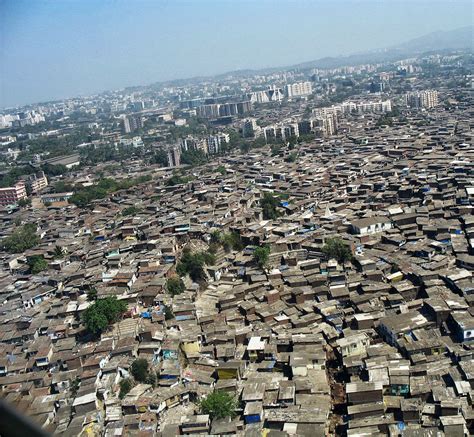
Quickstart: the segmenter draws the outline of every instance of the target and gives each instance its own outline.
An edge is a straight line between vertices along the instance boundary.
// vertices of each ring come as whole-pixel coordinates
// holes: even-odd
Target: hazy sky
[[[472,6],[470,1],[328,0],[323,1],[313,0],[193,0],[0,0],[0,107],[76,96],[133,85],[141,85],[163,80],[219,73],[237,69],[287,65],[330,55],[345,54],[392,45],[437,30],[449,30],[472,24]]]

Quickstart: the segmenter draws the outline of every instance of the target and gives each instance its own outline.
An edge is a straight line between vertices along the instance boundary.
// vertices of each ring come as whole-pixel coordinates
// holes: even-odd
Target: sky
[[[284,66],[328,56],[335,56],[390,46],[438,30],[449,30],[473,24],[472,1],[408,0],[187,0],[0,0],[0,108],[84,95],[136,85],[144,85],[160,81],[221,73],[240,69]]]

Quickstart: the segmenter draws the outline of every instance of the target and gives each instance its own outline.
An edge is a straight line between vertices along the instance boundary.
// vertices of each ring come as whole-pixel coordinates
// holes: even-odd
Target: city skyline
[[[1,54],[0,107],[9,107],[94,94],[109,90],[199,76],[211,76],[235,70],[286,66],[326,56],[341,56],[392,46],[434,31],[452,30],[471,24],[472,6],[469,2],[431,2],[429,11],[425,0],[411,4],[407,15],[407,2],[390,2],[390,20],[386,21],[388,2],[352,1],[334,2],[280,1],[273,4],[266,2],[202,2],[198,5],[188,2],[167,3],[108,1],[98,4],[88,1],[51,2],[45,1],[30,3],[1,0]],[[284,18],[277,13],[285,8]]]

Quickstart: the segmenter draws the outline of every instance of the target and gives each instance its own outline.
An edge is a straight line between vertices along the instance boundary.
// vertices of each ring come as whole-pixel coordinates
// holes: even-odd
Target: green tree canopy
[[[257,265],[262,269],[267,266],[270,253],[270,249],[267,245],[262,247],[257,247],[254,252],[253,257],[254,260]]]
[[[202,252],[192,253],[189,249],[185,249],[182,256],[180,261],[177,266],[177,273],[181,276],[189,275],[193,281],[203,281],[207,278],[204,270],[204,265],[211,265],[215,263],[215,257],[212,253],[203,251]]]
[[[121,212],[122,216],[126,216],[135,215],[141,211],[141,209],[134,206],[129,206],[131,207],[124,208]]]
[[[33,256],[28,258],[28,265],[30,266],[30,270],[32,274],[36,274],[42,271],[47,270],[48,266],[48,264],[46,260],[41,256]]]
[[[174,319],[174,313],[173,313],[171,308],[170,307],[165,305],[164,308],[164,310],[165,320],[169,320]]]
[[[152,155],[151,159],[151,163],[160,165],[163,167],[167,167],[168,165],[168,154],[161,148],[160,148]]]
[[[111,296],[96,301],[85,310],[82,317],[83,323],[88,331],[93,334],[99,334],[107,328],[109,324],[117,321],[122,313],[126,312],[127,306],[125,302],[117,300],[116,296]]]
[[[260,201],[260,205],[262,209],[263,217],[266,220],[274,220],[280,216],[280,214],[277,208],[279,205],[279,200],[271,193],[266,192]]]
[[[6,251],[12,253],[21,253],[31,248],[36,246],[40,241],[39,237],[36,233],[36,225],[32,224],[26,224],[16,228],[12,234],[0,242],[1,248]]]
[[[121,399],[123,399],[126,395],[131,390],[133,386],[133,382],[128,378],[124,378],[126,379],[122,379],[119,384],[120,388],[119,397]]]
[[[147,380],[149,373],[149,364],[147,360],[143,358],[139,358],[134,361],[133,362],[131,366],[131,373],[136,381],[143,382],[143,384]]]
[[[241,239],[240,234],[234,231],[232,232],[226,233],[222,235],[221,240],[222,245],[225,251],[228,252],[231,250],[236,250],[238,251],[243,250],[244,246]]]
[[[223,391],[215,391],[210,394],[204,399],[200,403],[200,409],[203,414],[209,414],[212,419],[222,419],[228,417],[232,418],[237,414],[235,413],[236,407],[236,402],[235,398],[228,393]]]
[[[352,253],[349,246],[339,237],[334,237],[326,240],[326,242],[321,251],[326,255],[327,258],[333,258],[342,263],[351,259],[352,259]]]
[[[166,286],[167,290],[170,295],[175,296],[181,294],[185,289],[185,285],[183,281],[180,277],[176,276],[173,276],[167,280]]]
[[[169,186],[171,186],[183,184],[189,182],[191,179],[189,177],[180,175],[178,174],[174,174],[166,181],[166,185]]]

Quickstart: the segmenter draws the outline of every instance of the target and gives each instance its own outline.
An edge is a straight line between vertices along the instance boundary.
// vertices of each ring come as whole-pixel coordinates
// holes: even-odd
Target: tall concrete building
[[[175,147],[174,147],[168,150],[168,166],[171,167],[176,167],[180,166],[180,157],[181,153],[179,148]]]
[[[250,101],[244,101],[240,102],[216,103],[202,105],[197,108],[197,115],[204,118],[215,118],[232,116],[237,115],[242,115],[250,111],[252,107]]]
[[[17,203],[19,200],[26,199],[27,197],[26,189],[24,181],[19,181],[13,187],[0,188],[0,205],[4,206]]]
[[[223,146],[229,144],[230,140],[230,135],[226,133],[219,133],[215,135],[210,135],[207,139],[207,153],[210,154],[217,154],[221,150]]]
[[[413,92],[407,93],[406,98],[406,102],[408,107],[415,108],[428,108],[426,109],[432,108],[438,105],[438,91],[434,90],[425,90],[423,91]]]
[[[123,118],[123,129],[126,134],[130,133],[134,131],[143,127],[143,119],[141,116],[137,115],[128,115]]]
[[[31,175],[30,176],[26,178],[26,184],[29,188],[32,194],[33,193],[37,193],[48,186],[48,181],[46,176],[44,172],[43,171],[39,171],[38,173]]]
[[[312,86],[311,82],[307,81],[305,82],[299,82],[291,84],[287,84],[285,87],[285,94],[288,98],[297,97],[301,97],[306,96],[312,94]]]
[[[298,123],[281,123],[273,125],[268,126],[263,129],[263,132],[266,142],[271,142],[277,140],[285,141],[292,137],[299,137],[299,130]]]
[[[248,118],[243,121],[242,128],[242,136],[246,138],[254,137],[261,133],[261,129],[257,124],[257,122],[255,118]]]

